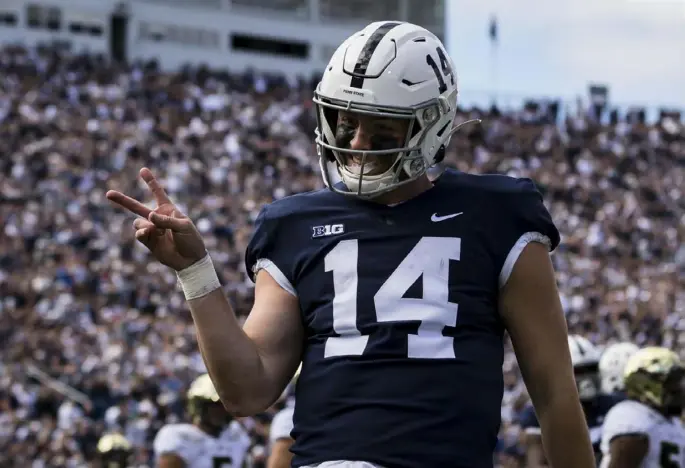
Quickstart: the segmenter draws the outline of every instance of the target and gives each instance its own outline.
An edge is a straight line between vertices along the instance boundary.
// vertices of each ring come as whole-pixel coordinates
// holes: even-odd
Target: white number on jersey
[[[441,335],[446,326],[455,327],[457,320],[458,305],[448,301],[449,289],[449,260],[460,260],[461,238],[423,237],[394,271],[373,297],[378,322],[395,322],[420,321],[417,335],[408,335],[408,358],[441,359],[455,358],[452,337]],[[325,348],[325,357],[362,355],[368,342],[368,335],[362,335],[357,326],[358,256],[358,240],[342,240],[325,256],[325,270],[333,273],[334,292],[333,307],[333,329],[340,336],[327,338]],[[420,278],[422,278],[423,298],[417,299],[401,297]]]

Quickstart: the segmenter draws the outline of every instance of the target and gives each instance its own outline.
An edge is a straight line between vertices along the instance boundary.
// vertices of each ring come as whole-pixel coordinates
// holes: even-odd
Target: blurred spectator
[[[242,256],[261,205],[288,195],[322,187],[313,139],[314,122],[310,103],[312,82],[293,84],[275,76],[235,75],[198,68],[163,75],[152,63],[120,67],[95,56],[70,56],[52,51],[9,48],[0,51],[0,222],[0,339],[0,466],[82,466],[94,457],[97,439],[107,430],[122,430],[136,449],[136,464],[150,467],[150,441],[162,424],[183,420],[185,386],[204,369],[192,325],[173,272],[149,259],[133,238],[132,219],[108,204],[103,193],[112,188],[142,199],[148,194],[136,175],[141,166],[151,167],[183,210],[194,219],[207,244],[235,310],[243,319],[251,307],[252,285],[244,273]],[[530,103],[517,112],[471,109],[460,112],[460,118],[481,118],[484,124],[456,133],[446,161],[461,170],[479,173],[494,172],[535,179],[564,238],[553,258],[570,329],[602,344],[628,339],[674,347],[685,343],[685,293],[680,286],[685,270],[685,133],[679,120],[665,115],[654,124],[613,114],[609,123],[601,123],[591,114],[560,116],[558,104]],[[528,399],[511,351],[505,360],[505,392],[499,462],[502,467],[522,466],[515,416]],[[33,365],[87,397],[87,406],[72,402],[29,376],[28,365]],[[242,421],[255,435],[255,455],[262,461],[270,418],[268,414]]]

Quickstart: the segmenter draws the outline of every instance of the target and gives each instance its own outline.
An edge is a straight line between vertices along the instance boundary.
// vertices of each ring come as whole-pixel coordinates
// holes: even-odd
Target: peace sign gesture
[[[202,238],[192,222],[187,216],[183,215],[171,201],[162,187],[148,168],[142,168],[139,175],[146,183],[155,198],[157,207],[152,211],[140,202],[120,192],[111,190],[107,192],[106,197],[111,201],[140,217],[134,221],[133,226],[136,230],[135,235],[137,240],[147,247],[157,260],[177,271],[183,270],[206,256],[206,249]]]

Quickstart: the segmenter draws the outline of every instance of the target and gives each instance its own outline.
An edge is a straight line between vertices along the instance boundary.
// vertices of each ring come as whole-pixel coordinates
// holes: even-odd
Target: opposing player
[[[299,367],[288,389],[285,407],[274,416],[271,424],[269,438],[270,452],[267,465],[267,468],[290,468],[292,461],[292,452],[289,450],[294,442],[291,433],[294,426],[293,422],[295,397],[294,393],[301,367]]]
[[[224,408],[208,374],[204,374],[193,381],[187,393],[188,413],[192,421],[192,424],[170,424],[161,428],[155,437],[153,445],[158,468],[239,468],[243,466],[251,445],[250,437],[238,422],[233,420]]]
[[[624,371],[627,363],[632,356],[639,350],[638,346],[630,342],[622,342],[609,345],[603,352],[599,364],[599,369],[601,380],[601,386],[602,392],[606,394],[619,393],[623,392],[624,386]]]
[[[301,361],[294,417],[293,466],[385,466],[414,468],[491,466],[501,418],[503,335],[508,330],[541,424],[548,455],[555,467],[590,468],[595,463],[577,392],[565,337],[567,332],[549,253],[559,242],[559,234],[532,181],[496,175],[478,176],[447,170],[433,182],[426,171],[441,161],[456,125],[457,79],[452,62],[438,38],[422,27],[402,22],[377,22],[352,35],[334,52],[314,95],[318,121],[316,142],[327,189],[285,198],[263,208],[246,253],[246,268],[256,283],[254,308],[241,330],[200,236],[190,219],[178,211],[148,168],[140,172],[157,199],[155,210],[118,192],[108,192],[108,198],[142,217],[134,222],[137,237],[159,261],[176,270],[194,319],[204,359],[227,409],[247,416],[264,410],[277,400]]]
[[[121,433],[109,433],[102,436],[99,440],[97,446],[98,460],[100,468],[127,468],[131,465],[133,452],[130,442]]]
[[[685,377],[685,368],[677,355],[668,349],[660,347],[649,347],[640,350],[631,357],[625,369],[625,389],[628,399],[616,405],[609,413],[605,421],[602,443],[603,458],[602,468],[685,468],[685,429],[680,418],[685,402],[683,384]]]
[[[605,417],[611,408],[621,400],[614,394],[601,394],[599,370],[600,352],[598,348],[585,338],[579,335],[568,335],[568,343],[574,369],[575,379],[594,450],[598,461],[601,456],[600,444]],[[528,407],[522,413],[520,423],[525,432],[527,467],[547,466],[547,462],[543,448],[540,427],[533,407]]]

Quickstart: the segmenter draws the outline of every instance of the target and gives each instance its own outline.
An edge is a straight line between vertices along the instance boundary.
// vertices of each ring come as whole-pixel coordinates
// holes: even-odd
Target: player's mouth
[[[382,174],[388,170],[393,164],[396,156],[395,154],[373,155],[368,155],[367,153],[365,160],[363,154],[348,154],[346,157],[346,168],[353,173],[357,175],[362,174],[370,176]],[[362,162],[363,164],[363,171],[362,168]]]

